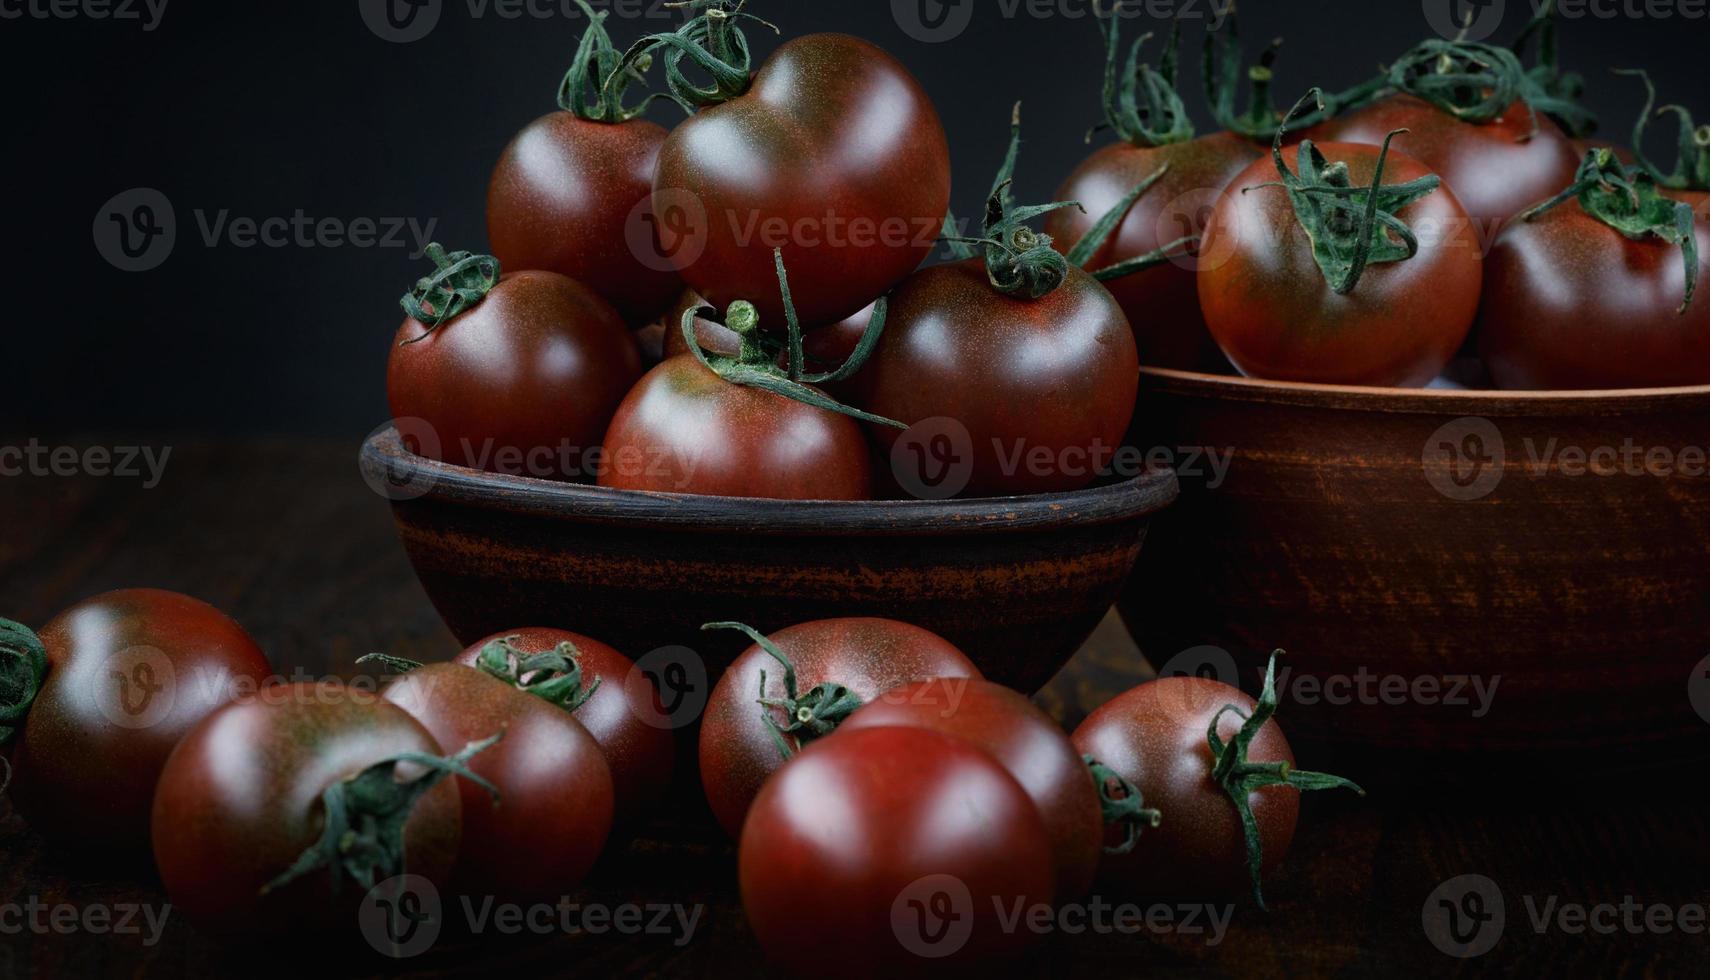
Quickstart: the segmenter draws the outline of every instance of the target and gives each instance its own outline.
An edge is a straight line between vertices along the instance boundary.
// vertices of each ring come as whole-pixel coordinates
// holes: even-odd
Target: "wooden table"
[[[1284,871],[1269,883],[1270,915],[1241,902],[1224,936],[1159,929],[1046,937],[1014,970],[1021,975],[1402,976],[1496,972],[1543,976],[1703,976],[1710,966],[1703,911],[1710,898],[1710,825],[1700,804],[1668,799],[1701,775],[1686,773],[1647,799],[1609,791],[1600,773],[1531,799],[1498,799],[1483,793],[1434,792],[1415,799],[1310,798]],[[394,536],[386,504],[358,477],[355,445],[261,440],[241,445],[176,441],[160,486],[146,490],[138,477],[0,476],[0,613],[37,625],[80,597],[117,587],[147,585],[193,593],[232,613],[254,634],[282,673],[350,675],[355,658],[376,649],[415,659],[443,659],[457,649],[414,579]],[[421,975],[514,969],[569,975],[754,975],[760,954],[743,923],[730,845],[706,832],[677,826],[612,851],[577,901],[587,904],[705,904],[695,935],[564,935],[449,941],[397,967]],[[166,898],[149,872],[97,863],[47,845],[0,799],[0,976],[156,976],[248,970],[382,974],[391,964],[365,956],[328,958],[309,936],[292,949],[224,949],[172,915],[154,946],[133,935],[15,931],[30,902],[78,908],[147,904],[158,913]],[[1485,875],[1501,890],[1507,921],[1493,950],[1474,959],[1451,958],[1432,943],[1422,922],[1434,889],[1464,873]],[[1145,665],[1113,619],[1039,699],[1069,725],[1115,689],[1144,676]],[[1622,901],[1666,909],[1676,927],[1667,933],[1622,922]],[[1614,904],[1613,933],[1575,926],[1575,908]],[[1540,931],[1533,918],[1554,911]]]

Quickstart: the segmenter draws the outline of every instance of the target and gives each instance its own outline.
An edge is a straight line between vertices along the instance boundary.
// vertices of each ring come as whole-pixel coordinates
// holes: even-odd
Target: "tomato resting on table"
[[[460,790],[443,779],[450,774],[470,777],[464,763],[487,743],[478,743],[447,759],[432,734],[405,711],[369,692],[326,682],[273,686],[254,699],[229,706],[206,719],[183,739],[167,762],[153,800],[153,855],[172,904],[201,929],[228,937],[306,935],[337,937],[355,935],[363,896],[375,885],[405,874],[421,876],[439,888],[447,885],[457,860],[463,828]]]
[[[1021,694],[997,684],[973,678],[941,676],[892,688],[863,706],[840,725],[839,732],[893,726],[928,728],[969,741],[1004,766],[1038,806],[1052,840],[1058,902],[1069,902],[1083,895],[1092,883],[1100,862],[1105,834],[1099,791],[1079,753],[1056,722]]]
[[[487,196],[487,228],[493,253],[506,269],[554,271],[584,283],[610,302],[629,325],[641,325],[664,310],[681,291],[681,280],[669,266],[635,250],[630,239],[635,227],[652,219],[650,204],[657,159],[668,130],[641,118],[652,98],[633,108],[623,105],[625,89],[636,76],[628,71],[612,77],[621,59],[602,23],[610,11],[594,12],[585,0],[575,0],[590,23],[558,94],[560,110],[534,120],[508,144],[492,175]]]
[[[686,282],[720,310],[741,299],[756,303],[765,323],[781,329],[784,310],[772,291],[773,249],[781,247],[799,282],[808,287],[799,307],[802,323],[812,328],[852,315],[916,268],[931,251],[949,205],[951,178],[948,145],[938,114],[918,82],[895,58],[865,40],[841,34],[818,34],[787,41],[755,73],[741,28],[743,3],[699,0],[704,12],[675,33],[655,35],[639,51],[663,53],[672,94],[699,110],[670,134],[660,151],[652,201],[664,227],[681,239],[672,253]],[[703,88],[691,85],[680,69],[684,59],[712,78]]]
[[[401,327],[387,367],[389,406],[410,451],[457,465],[517,475],[565,479],[564,452],[581,453],[596,447],[618,404],[641,373],[640,354],[624,324],[612,307],[583,284],[553,272],[525,271],[502,276],[496,259],[464,253],[447,254],[436,243],[428,251],[438,270],[402,302],[410,317]]]
[[[765,637],[740,624],[712,624],[707,628],[732,628],[748,633],[756,642],[734,660],[715,686],[704,711],[699,744],[700,774],[709,804],[720,823],[733,838],[738,837],[750,804],[764,782],[803,746],[830,733],[855,710],[890,689],[912,681],[936,678],[980,678],[980,672],[959,649],[934,633],[906,623],[876,618],[846,618],[810,622],[790,627]]]
[[[966,741],[924,728],[886,727],[839,733],[809,746],[764,784],[740,836],[739,871],[744,914],[771,961],[830,977],[939,976],[968,969],[1024,947],[1036,935],[1019,920],[1052,902],[1053,873],[1050,837],[1036,807],[1019,784],[999,763]]]
[[[237,623],[210,605],[188,596],[154,589],[126,589],[90,597],[59,614],[37,634],[22,625],[0,618],[0,744],[13,739],[11,795],[18,810],[39,833],[87,848],[130,847],[146,843],[156,782],[176,742],[208,715],[238,697],[254,694],[273,674],[262,651]]]

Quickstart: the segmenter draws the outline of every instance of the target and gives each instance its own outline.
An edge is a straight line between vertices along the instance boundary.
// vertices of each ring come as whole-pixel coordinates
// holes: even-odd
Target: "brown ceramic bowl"
[[[1267,651],[1285,648],[1284,667],[1294,671],[1280,716],[1291,739],[1329,743],[1367,759],[1365,775],[1403,772],[1399,764],[1508,776],[1533,771],[1665,763],[1710,752],[1710,486],[1703,447],[1710,444],[1710,387],[1657,390],[1535,393],[1372,389],[1280,383],[1167,371],[1148,371],[1136,420],[1143,445],[1211,446],[1233,453],[1224,480],[1183,467],[1181,500],[1156,526],[1123,598],[1124,617],[1153,664],[1237,663],[1243,686],[1254,690]],[[1580,450],[1592,455],[1605,476],[1581,471]],[[1474,677],[1491,692],[1483,712]]]
[[[748,642],[729,632],[700,633],[708,621],[740,620],[766,632],[818,618],[865,615],[895,618],[938,632],[965,650],[991,679],[1030,692],[1044,685],[1084,641],[1114,602],[1141,549],[1150,518],[1175,500],[1177,483],[1169,469],[1149,469],[1136,479],[1063,495],[981,500],[837,503],[756,500],[641,493],[491,474],[421,459],[404,450],[395,430],[384,430],[363,446],[361,467],[373,486],[389,486],[402,542],[426,591],[453,632],[464,642],[527,625],[554,625],[602,639],[635,657],[667,645],[687,645],[705,658],[713,678]]]

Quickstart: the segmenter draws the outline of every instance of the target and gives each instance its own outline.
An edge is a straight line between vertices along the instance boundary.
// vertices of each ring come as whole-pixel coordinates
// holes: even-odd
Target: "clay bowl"
[[[1710,443],[1710,387],[1610,392],[1549,393],[1368,389],[1277,383],[1170,371],[1147,371],[1136,422],[1142,445],[1207,446],[1234,453],[1220,484],[1208,466],[1183,466],[1181,500],[1157,525],[1121,603],[1125,619],[1153,664],[1222,670],[1233,660],[1245,688],[1256,690],[1266,652],[1287,649],[1282,720],[1292,741],[1328,742],[1369,776],[1484,772],[1500,779],[1571,769],[1582,775],[1710,756],[1710,484],[1703,447]],[[1482,712],[1474,678],[1495,688]],[[1640,462],[1609,455],[1632,445]],[[1588,472],[1583,450],[1604,473]]]
[[[754,500],[639,493],[491,474],[421,459],[404,450],[395,430],[385,430],[364,444],[360,462],[371,484],[388,487],[402,542],[427,593],[453,632],[464,642],[527,625],[556,625],[605,640],[635,657],[668,645],[688,646],[704,660],[713,679],[747,643],[735,634],[699,631],[709,621],[740,620],[766,632],[818,618],[864,615],[897,618],[938,632],[965,650],[989,678],[1028,692],[1041,688],[1080,646],[1112,605],[1137,558],[1151,517],[1175,500],[1178,484],[1169,469],[1149,469],[1135,479],[1062,495],[983,500],[838,503]]]

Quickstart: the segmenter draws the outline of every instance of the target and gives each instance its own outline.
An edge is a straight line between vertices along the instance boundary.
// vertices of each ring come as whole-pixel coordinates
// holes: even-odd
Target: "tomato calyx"
[[[1640,167],[1626,168],[1608,147],[1590,150],[1577,173],[1575,182],[1555,197],[1523,212],[1519,218],[1528,222],[1575,198],[1584,212],[1633,241],[1655,238],[1681,247],[1685,271],[1684,298],[1676,313],[1685,315],[1694,300],[1699,265],[1695,213],[1691,205],[1662,196],[1652,175]]]
[[[1655,110],[1655,119],[1671,113],[1677,117],[1679,125],[1677,161],[1673,170],[1666,175],[1649,159],[1644,150],[1645,134],[1652,119],[1656,98],[1656,90],[1647,72],[1642,69],[1617,69],[1616,74],[1638,76],[1646,87],[1647,97],[1643,108],[1634,125],[1632,136],[1632,150],[1641,167],[1651,176],[1657,185],[1674,190],[1710,191],[1710,125],[1698,126],[1689,110],[1682,105],[1672,104]]]
[[[1160,811],[1145,807],[1139,789],[1114,770],[1104,765],[1090,755],[1083,755],[1082,759],[1098,791],[1103,821],[1106,825],[1121,825],[1125,832],[1125,839],[1120,845],[1104,847],[1104,852],[1113,855],[1124,855],[1133,851],[1145,829],[1159,827],[1162,819]]]
[[[620,59],[619,70],[626,73],[657,49],[665,48],[666,82],[672,98],[688,112],[733,100],[750,90],[754,61],[748,41],[740,26],[743,21],[754,22],[780,34],[778,26],[743,11],[747,0],[684,0],[665,4],[670,8],[704,11],[676,31],[651,35],[638,40]],[[711,78],[708,85],[697,85],[682,72],[685,59]],[[608,88],[615,83],[620,73],[615,71],[607,80]]]
[[[404,829],[418,801],[448,776],[460,776],[488,791],[497,806],[499,795],[496,787],[467,768],[470,759],[501,741],[503,733],[469,745],[454,756],[442,757],[426,753],[404,753],[376,764],[358,774],[329,786],[322,795],[324,827],[321,837],[305,851],[289,869],[260,888],[263,896],[323,868],[328,872],[335,895],[341,890],[347,877],[365,889],[405,872]],[[405,782],[398,780],[396,768],[406,762],[429,770],[418,778]]]
[[[448,253],[438,242],[429,245],[425,254],[435,264],[436,272],[417,281],[413,290],[399,301],[407,314],[428,328],[420,335],[399,344],[404,347],[423,340],[445,323],[479,304],[498,283],[501,275],[500,263],[496,257],[463,251]]]
[[[540,698],[568,712],[574,712],[591,699],[601,684],[597,677],[593,684],[585,686],[578,647],[565,640],[554,649],[533,654],[525,653],[516,647],[517,636],[509,636],[486,644],[478,653],[474,668],[513,687],[520,692]],[[358,659],[357,665],[377,663],[396,674],[406,674],[425,666],[419,662],[382,653],[373,653]]]
[[[643,115],[656,99],[671,97],[663,93],[652,93],[636,106],[626,108],[623,101],[629,85],[645,82],[644,75],[652,66],[652,55],[643,54],[629,61],[616,48],[604,24],[611,11],[595,11],[586,0],[574,0],[590,22],[581,39],[573,63],[560,84],[557,101],[562,109],[588,121],[615,124],[626,122]]]
[[[1261,910],[1267,910],[1261,887],[1263,857],[1261,835],[1249,801],[1250,793],[1269,786],[1288,786],[1300,791],[1350,789],[1364,797],[1365,791],[1350,780],[1329,774],[1295,769],[1286,762],[1256,763],[1248,761],[1248,751],[1255,737],[1276,713],[1279,703],[1275,682],[1276,661],[1283,651],[1277,650],[1271,654],[1261,695],[1249,716],[1234,704],[1226,704],[1213,717],[1208,727],[1207,739],[1214,762],[1211,777],[1231,799],[1241,818],[1254,897]],[[1243,724],[1233,738],[1226,742],[1219,735],[1220,722],[1227,712],[1243,718]]]
[[[1140,61],[1141,51],[1153,34],[1146,33],[1133,42],[1124,67],[1121,61],[1120,24],[1121,9],[1127,0],[1117,0],[1107,15],[1100,0],[1094,0],[1094,15],[1106,40],[1106,60],[1103,90],[1105,122],[1086,134],[1089,144],[1094,134],[1105,129],[1113,130],[1120,138],[1138,147],[1154,147],[1184,142],[1195,137],[1195,128],[1178,91],[1180,21],[1174,22],[1158,67]]]
[[[832,733],[841,723],[864,704],[847,686],[834,682],[822,682],[803,694],[799,692],[795,666],[788,656],[769,639],[751,627],[736,621],[704,624],[701,630],[734,630],[745,634],[765,652],[783,666],[785,696],[780,698],[767,697],[767,673],[761,670],[758,699],[763,721],[783,759],[788,760],[809,743]],[[774,708],[786,717],[785,725],[778,724],[773,713]]]
[[[1290,120],[1276,106],[1272,88],[1275,64],[1283,42],[1281,38],[1273,39],[1253,65],[1245,73],[1249,91],[1246,109],[1238,108],[1238,93],[1243,74],[1244,55],[1233,3],[1225,24],[1221,29],[1207,33],[1203,43],[1202,72],[1203,91],[1218,125],[1228,131],[1257,142],[1269,141],[1281,123],[1287,131],[1303,130],[1373,101],[1388,93],[1389,83],[1387,77],[1380,75],[1340,93],[1326,94],[1319,109],[1313,113]]]
[[[8,744],[21,728],[30,708],[39,692],[48,670],[48,664],[45,646],[35,632],[22,624],[0,617],[0,746]],[[0,792],[5,792],[12,775],[11,767],[4,755],[0,756]]]
[[[876,302],[864,334],[846,362],[832,372],[806,373],[802,330],[791,293],[781,248],[774,248],[774,260],[788,326],[788,368],[778,366],[777,349],[761,334],[758,310],[749,302],[741,299],[731,304],[720,322],[716,308],[700,305],[684,310],[680,326],[688,350],[704,366],[730,384],[756,388],[815,407],[879,425],[907,430],[907,425],[842,404],[811,385],[848,380],[864,366],[882,338],[889,302],[884,296]],[[718,324],[738,335],[740,342],[739,352],[732,356],[708,351],[700,345],[696,324],[697,319]]]

